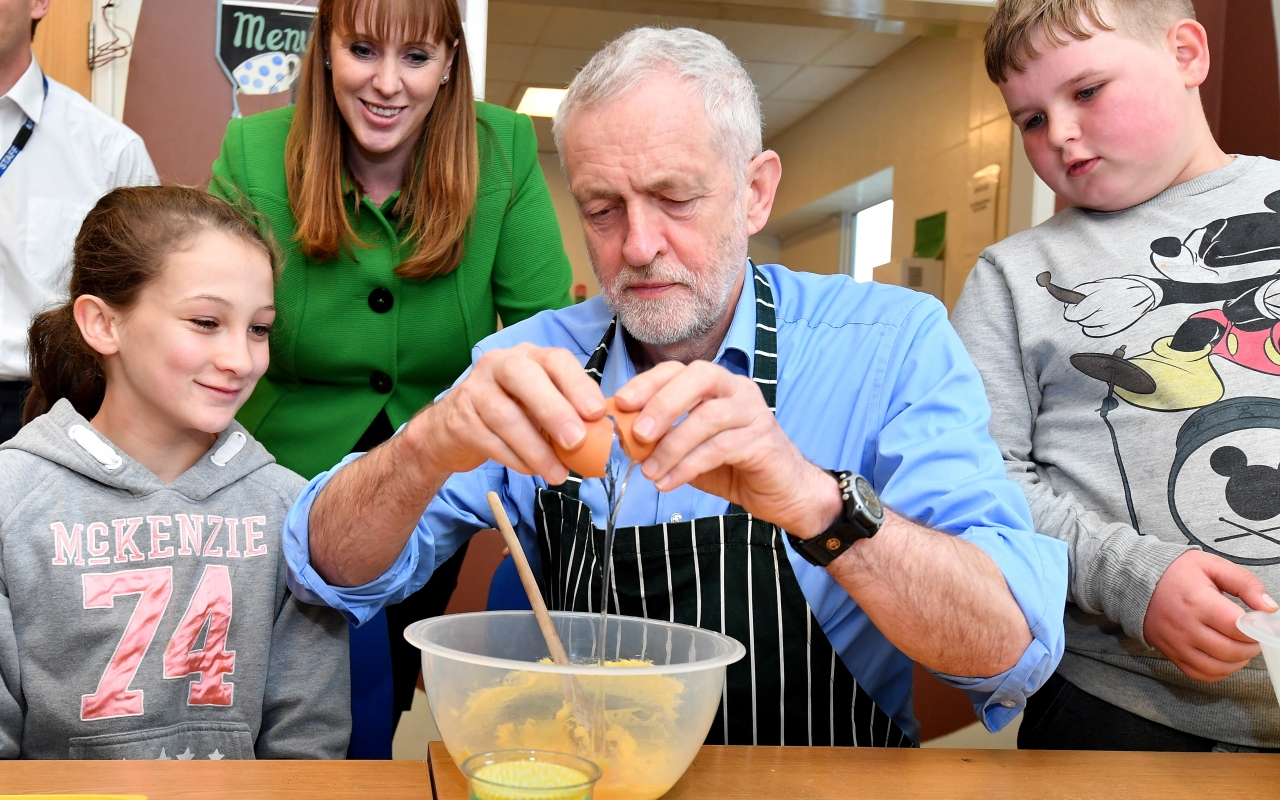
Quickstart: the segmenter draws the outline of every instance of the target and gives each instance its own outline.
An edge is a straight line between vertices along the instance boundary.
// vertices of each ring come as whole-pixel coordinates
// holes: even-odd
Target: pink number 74
[[[172,591],[172,568],[165,567],[83,575],[84,608],[112,608],[116,597],[137,594],[139,598],[119,643],[106,668],[94,693],[82,696],[81,718],[85,720],[142,715],[145,691],[129,689],[167,608]],[[232,611],[232,594],[228,568],[224,565],[207,565],[187,608],[164,652],[163,678],[178,679],[197,673],[198,679],[190,684],[188,699],[190,705],[231,705],[234,685],[223,681],[223,676],[234,672],[235,652],[226,650],[226,642]],[[202,648],[195,649],[200,634],[208,621],[208,628]]]

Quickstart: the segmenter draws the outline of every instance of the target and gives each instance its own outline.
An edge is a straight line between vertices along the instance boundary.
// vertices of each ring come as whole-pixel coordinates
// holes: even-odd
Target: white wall
[[[944,302],[952,306],[982,246],[1007,234],[1012,126],[999,93],[986,76],[980,41],[973,39],[921,37],[767,144],[781,155],[783,176],[773,214],[784,215],[892,165],[893,169],[894,228],[892,252],[894,260],[911,255],[916,220],[945,210],[948,214]],[[781,241],[781,262],[795,268],[831,273],[838,270],[840,235],[821,227]],[[978,240],[968,235],[968,181],[974,172],[993,163],[1001,166],[994,231]]]

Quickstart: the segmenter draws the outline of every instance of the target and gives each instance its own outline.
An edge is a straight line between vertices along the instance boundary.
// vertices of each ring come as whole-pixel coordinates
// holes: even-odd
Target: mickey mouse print
[[[1242,565],[1262,566],[1280,563],[1280,402],[1273,398],[1243,397],[1220,401],[1195,412],[1181,428],[1168,482],[1168,499],[1175,522],[1190,542]],[[1206,482],[1221,489],[1221,502],[1204,502],[1203,488]]]
[[[1223,398],[1223,385],[1209,356],[1213,355],[1260,372],[1280,376],[1280,212],[1280,190],[1263,198],[1264,211],[1217,219],[1183,236],[1161,236],[1150,243],[1150,264],[1156,275],[1136,274],[1103,278],[1075,287],[1063,317],[1079,325],[1086,336],[1104,338],[1122,332],[1152,309],[1173,305],[1199,307],[1175,331],[1152,342],[1150,350],[1130,360],[1153,379],[1154,390],[1145,393],[1119,388],[1116,394],[1136,406],[1165,411],[1204,407]]]
[[[1036,275],[1037,285],[1062,304],[1062,318],[1089,339],[1117,342],[1112,350],[1074,352],[1068,359],[1073,368],[1106,388],[1098,414],[1107,428],[1131,526],[1142,531],[1125,460],[1128,454],[1113,426],[1113,413],[1123,403],[1146,412],[1184,416],[1171,455],[1166,494],[1172,521],[1189,542],[1241,564],[1257,566],[1280,563],[1280,368],[1280,192],[1266,193],[1256,209],[1221,217],[1187,231],[1164,231],[1150,240],[1146,268],[1121,275],[1098,277],[1067,287],[1058,284],[1047,270]],[[1148,335],[1136,341],[1126,332]],[[1241,390],[1233,397],[1228,384]]]

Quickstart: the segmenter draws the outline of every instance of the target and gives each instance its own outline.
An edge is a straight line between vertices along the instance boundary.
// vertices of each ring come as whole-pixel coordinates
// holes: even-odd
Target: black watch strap
[[[885,514],[883,506],[870,483],[855,473],[844,471],[829,471],[839,484],[844,502],[844,511],[828,529],[818,536],[807,540],[788,533],[789,543],[809,563],[824,568],[855,544],[858,540],[873,537],[883,523]]]

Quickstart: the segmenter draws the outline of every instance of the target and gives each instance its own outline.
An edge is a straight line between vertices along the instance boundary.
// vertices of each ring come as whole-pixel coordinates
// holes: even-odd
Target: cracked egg
[[[552,446],[558,458],[564,465],[585,478],[603,478],[613,444],[615,423],[622,451],[639,464],[651,454],[656,444],[641,444],[635,439],[632,428],[640,412],[619,410],[612,397],[606,399],[606,412],[604,417],[595,421],[586,421],[587,434],[583,443],[573,450],[568,450],[553,441]]]

